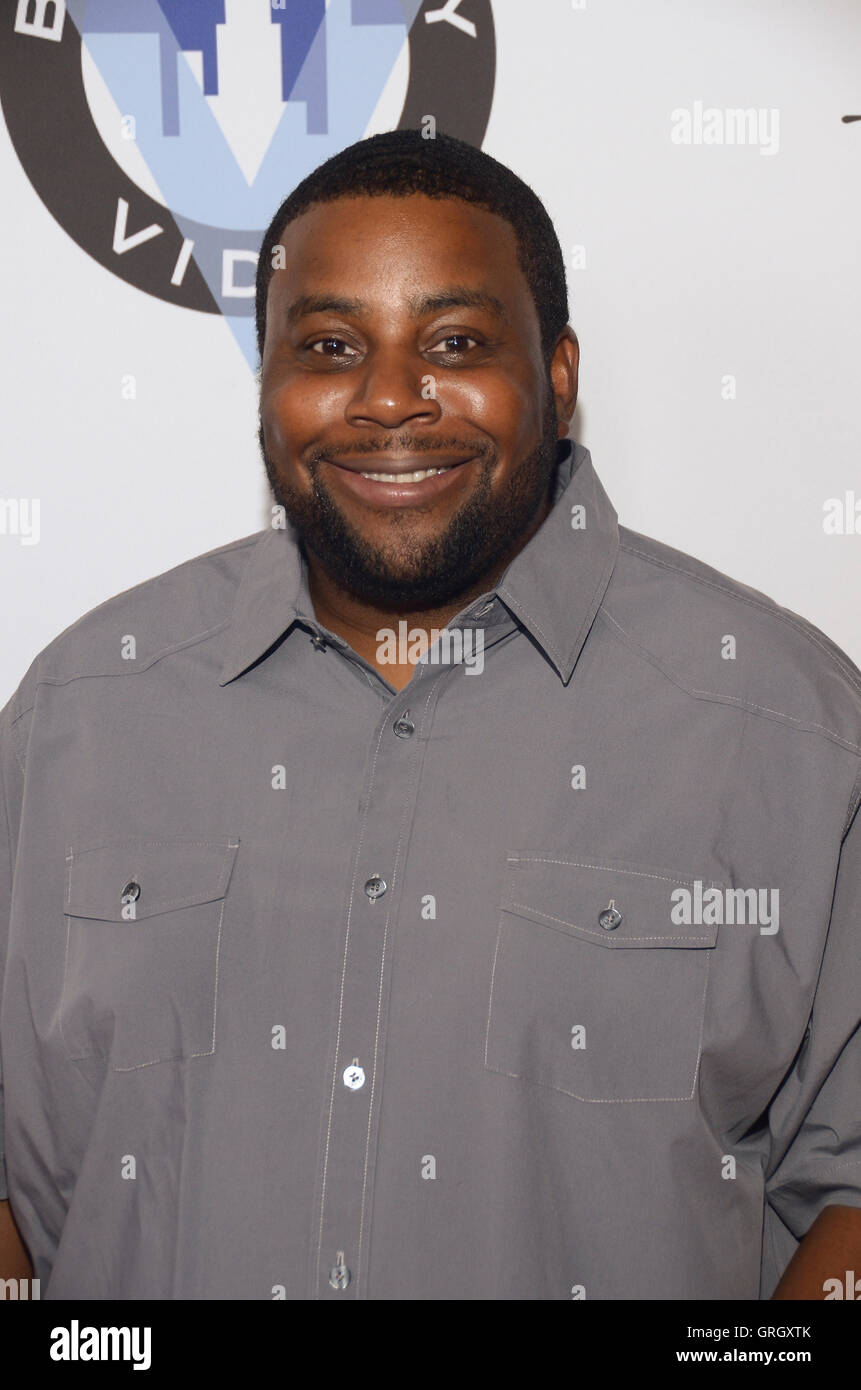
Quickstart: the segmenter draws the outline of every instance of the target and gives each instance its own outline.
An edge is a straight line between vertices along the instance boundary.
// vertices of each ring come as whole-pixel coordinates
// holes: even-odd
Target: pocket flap
[[[723,885],[652,867],[591,857],[564,859],[536,851],[522,851],[508,853],[502,909],[606,948],[679,948],[714,947],[717,938],[718,924],[696,920],[701,914],[703,892]],[[609,911],[608,926],[601,926],[601,917]]]
[[[64,912],[69,915],[108,921],[137,920],[173,910],[222,898],[226,893],[239,843],[238,839],[199,840],[130,838],[85,846],[70,846],[66,853],[67,881]]]

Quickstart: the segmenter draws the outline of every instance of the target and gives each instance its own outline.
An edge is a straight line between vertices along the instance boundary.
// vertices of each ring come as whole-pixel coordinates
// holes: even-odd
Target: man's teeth
[[[407,473],[362,472],[361,476],[376,481],[388,483],[414,483],[422,481],[437,474],[448,471],[453,465],[442,468],[433,468]]]

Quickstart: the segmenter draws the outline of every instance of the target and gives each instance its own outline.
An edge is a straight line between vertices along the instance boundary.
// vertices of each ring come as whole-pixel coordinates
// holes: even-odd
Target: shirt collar
[[[527,630],[564,681],[570,677],[612,574],[619,548],[618,517],[594,470],[588,449],[568,439],[560,444],[552,508],[543,524],[507,568],[496,587],[483,596],[483,603],[497,596],[522,627]],[[264,530],[252,549],[241,580],[226,638],[226,652],[218,683],[224,686],[255,664],[297,623],[319,631],[307,583],[307,566],[290,523],[286,527]]]
[[[495,591],[524,628],[531,634],[564,681],[570,677],[607,588],[619,551],[618,516],[594,470],[588,449],[568,439],[561,448],[553,507],[544,523],[508,567]]]

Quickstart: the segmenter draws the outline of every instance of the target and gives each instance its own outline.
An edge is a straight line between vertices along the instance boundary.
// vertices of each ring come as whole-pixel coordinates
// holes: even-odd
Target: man
[[[861,1267],[861,1165],[858,910],[861,885],[861,673],[821,632],[760,594],[659,543],[621,528],[584,448],[566,439],[577,396],[578,343],[568,323],[563,261],[551,223],[536,196],[504,166],[460,142],[399,131],[353,145],[310,175],[280,207],[262,243],[257,285],[261,445],[276,504],[270,529],[191,561],[104,604],[58,637],[36,660],[0,720],[10,848],[0,1046],[5,1080],[8,1256],[13,1213],[45,1298],[746,1299],[826,1296],[828,1279]]]

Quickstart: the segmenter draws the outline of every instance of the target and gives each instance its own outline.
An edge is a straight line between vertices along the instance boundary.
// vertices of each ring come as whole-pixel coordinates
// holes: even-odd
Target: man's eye
[[[325,337],[309,345],[312,351],[319,355],[331,357],[340,357],[353,353],[353,349],[342,340],[335,337]]]
[[[469,345],[478,346],[477,340],[467,335],[461,334],[450,334],[437,345],[431,352],[438,352],[442,349],[441,355],[456,356],[469,350]]]

